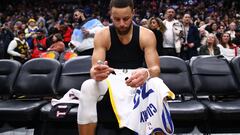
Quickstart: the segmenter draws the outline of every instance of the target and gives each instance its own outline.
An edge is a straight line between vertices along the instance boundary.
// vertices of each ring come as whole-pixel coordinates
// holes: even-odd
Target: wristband
[[[146,69],[148,76],[146,80],[149,80],[151,78],[150,73],[148,69]]]

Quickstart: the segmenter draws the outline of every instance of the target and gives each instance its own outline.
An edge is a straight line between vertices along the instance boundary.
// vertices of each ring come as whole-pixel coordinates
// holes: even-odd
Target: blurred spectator
[[[218,26],[216,22],[214,22],[210,24],[208,29],[207,29],[209,33],[212,33],[216,35],[217,34],[217,30]]]
[[[134,19],[134,22],[138,25],[140,25],[141,20],[139,15],[135,15],[133,21]]]
[[[1,27],[0,25],[0,49],[1,47],[0,51],[1,49],[0,54],[0,59],[3,58],[9,58],[9,56],[7,52],[8,47],[9,43],[13,40],[14,36],[14,35],[10,29],[8,25],[5,25],[8,23],[4,23]]]
[[[199,28],[205,25],[205,22],[204,21],[200,21],[198,26]]]
[[[216,37],[217,35],[218,40],[220,40],[221,36],[225,31],[225,26],[224,25],[220,25],[217,30]]]
[[[235,22],[231,22],[229,26],[229,30],[226,32],[230,34],[230,36],[231,40],[235,38],[236,22],[235,24]]]
[[[212,31],[212,26],[214,22],[215,24],[215,20],[214,20],[209,17],[208,16],[205,20],[205,24],[202,26],[200,27],[202,27],[210,33],[212,33],[213,29]]]
[[[37,23],[38,27],[40,25],[44,26],[45,28],[46,22],[45,18],[44,13],[40,13],[36,16],[38,16]],[[41,27],[40,29],[42,29]],[[42,23],[43,24],[41,24],[41,23]],[[47,33],[46,32],[46,34],[47,34]]]
[[[47,49],[49,45],[47,44],[47,40],[45,32],[46,31],[42,29],[38,29],[40,30],[37,30],[36,34],[37,34],[36,38],[33,39],[33,47],[34,45],[32,53],[32,58],[39,58],[42,53],[46,52]]]
[[[47,37],[47,44],[49,45],[53,44],[53,36],[58,33],[60,33],[60,31],[55,27],[51,27],[53,28],[49,29],[49,35]]]
[[[185,39],[185,42],[184,40],[183,45],[181,53],[181,58],[185,59],[183,60],[187,60],[191,59],[191,57],[199,55],[198,54],[197,48],[200,47],[200,39],[199,32],[196,26],[192,23],[191,16],[190,14],[184,14],[182,21],[183,21],[183,31]]]
[[[29,2],[28,1],[26,5],[26,0],[14,2],[17,5],[12,6],[10,1],[6,1],[0,4],[1,9],[0,18],[0,24],[8,24],[8,31],[9,31],[17,36],[17,32],[22,29],[28,29],[29,25],[28,20],[35,18],[37,21],[35,24],[41,29],[45,29],[46,26],[46,34],[49,33],[47,36],[48,41],[51,41],[52,37],[56,28],[60,30],[59,24],[63,23],[63,24],[71,27],[72,28],[77,28],[76,26],[81,26],[83,21],[83,17],[79,22],[77,18],[77,23],[73,22],[73,16],[72,18],[73,9],[82,8],[83,13],[89,15],[84,17],[88,20],[93,17],[96,18],[101,19],[102,23],[107,26],[111,23],[110,19],[110,15],[108,11],[108,5],[109,0],[105,1],[90,1],[78,2],[75,0],[67,1],[67,5],[65,0],[53,3],[52,1],[43,0],[39,1]],[[167,10],[172,7],[175,12],[174,17],[180,21],[185,13],[189,13],[193,17],[192,20],[196,26],[205,28],[211,32],[215,33],[220,40],[221,35],[223,32],[222,26],[224,26],[225,30],[224,32],[228,30],[231,35],[231,38],[236,45],[234,38],[237,34],[236,29],[231,32],[233,23],[235,28],[240,26],[240,22],[239,8],[240,2],[238,1],[232,1],[223,0],[225,1],[210,0],[212,1],[202,0],[187,1],[185,0],[181,1],[159,0],[135,0],[135,16],[134,20],[138,25],[140,20],[144,20],[142,24],[140,21],[140,25],[147,27],[146,22],[144,18],[159,17],[163,20],[167,17]],[[203,31],[199,34],[202,35],[201,40],[201,44],[205,44],[207,32],[202,29],[199,29],[199,31]],[[9,36],[5,37],[7,36],[1,34],[1,38],[8,39],[8,43],[6,45],[4,42],[5,48],[5,55],[8,46],[13,37],[9,40]],[[164,47],[166,55],[173,55],[167,51],[174,49]],[[212,29],[215,29],[213,23],[217,23],[218,28],[216,33],[216,30],[212,31]],[[91,54],[91,48],[88,53],[86,46],[92,46],[84,44],[85,48],[87,54]],[[32,41],[28,43],[32,48]],[[79,31],[82,27],[78,27]],[[81,46],[77,43],[77,47]],[[78,54],[85,54],[82,52]],[[214,27],[210,27],[211,24]],[[65,41],[65,36],[63,36]],[[162,13],[166,13],[165,15]],[[90,37],[94,35],[90,35]],[[84,49],[80,49],[81,51]]]
[[[17,37],[14,38],[10,43],[8,47],[8,50],[7,51],[12,59],[16,60],[22,63],[23,63],[30,59],[31,56],[29,52],[30,50],[28,44],[25,39],[25,34],[23,30],[20,30],[18,33]]]
[[[37,24],[38,29],[39,29],[43,30],[46,36],[48,35],[48,31],[45,25],[44,21],[39,21]]]
[[[68,47],[68,44],[71,40],[71,36],[73,31],[71,27],[66,24],[62,23],[60,25],[60,29],[59,30],[63,36],[63,41],[65,45],[65,47]]]
[[[207,41],[207,38],[209,34],[209,32],[202,27],[201,27],[199,28],[198,28],[200,36],[200,43],[201,45],[205,45]]]
[[[221,55],[223,55],[226,59],[230,61],[232,58],[240,54],[238,54],[238,49],[236,45],[234,44],[232,44],[230,35],[229,33],[225,33],[223,34],[222,34],[220,42],[221,43],[217,45],[220,49]]]
[[[76,9],[74,12],[74,19],[78,24],[74,29],[71,39],[70,44],[72,44],[77,47],[78,55],[92,55],[93,49],[93,39],[96,32],[100,30],[104,27],[102,23],[97,19],[90,17],[91,18],[86,18],[86,16],[83,10],[79,9]]]
[[[17,36],[18,31],[22,30],[22,25],[24,24],[20,21],[16,21],[13,27],[14,29],[13,28],[14,34],[13,32],[14,36]]]
[[[54,51],[59,53],[59,54],[63,52],[65,50],[65,46],[63,42],[63,38],[61,34],[60,33],[56,33],[55,35],[54,33],[52,40],[53,40],[53,44],[46,50],[49,51]]]
[[[109,26],[110,23],[108,19],[103,19],[102,24],[105,26]]]
[[[156,17],[152,17],[149,19],[149,23],[148,28],[154,32],[157,42],[157,47],[158,55],[160,56],[165,53],[162,52],[163,48],[162,50],[163,46],[163,34],[162,34],[166,29],[161,20],[159,20],[161,19]],[[162,26],[163,28],[161,28]],[[160,30],[162,29],[162,31]]]
[[[146,28],[148,28],[148,20],[144,18],[140,21],[140,25]]]
[[[63,20],[63,24],[70,27],[72,30],[72,26],[71,21],[72,21],[71,16],[68,12],[66,15],[65,13]]]
[[[218,41],[218,40],[216,36],[212,33],[208,35],[207,39],[206,44],[201,46],[199,50],[199,55],[209,55],[213,56],[216,55],[220,55],[220,50],[218,46],[217,47]]]
[[[31,18],[31,19],[28,20],[28,26],[25,30],[25,37],[30,48],[33,48],[33,44],[32,41],[33,43],[33,38],[36,37],[36,32],[38,29],[37,24],[36,26],[36,21],[35,20]]]
[[[168,8],[166,11],[166,15],[165,13],[166,18],[163,22],[164,26],[165,24],[166,30],[163,34],[163,50],[162,48],[163,55],[177,56],[177,54],[175,48],[175,38],[173,29],[173,24],[177,22],[178,21],[174,19],[175,15],[175,10],[172,8]]]
[[[232,43],[236,44],[239,48],[240,46],[240,25],[235,31],[235,37],[232,41]]]

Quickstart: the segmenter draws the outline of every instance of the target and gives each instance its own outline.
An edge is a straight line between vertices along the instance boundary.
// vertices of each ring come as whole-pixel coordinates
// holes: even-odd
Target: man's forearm
[[[159,77],[160,75],[160,67],[158,66],[154,66],[149,68],[148,69],[150,76],[151,77]]]

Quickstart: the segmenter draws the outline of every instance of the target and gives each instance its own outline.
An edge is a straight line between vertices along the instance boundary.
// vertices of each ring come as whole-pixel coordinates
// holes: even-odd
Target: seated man
[[[25,35],[23,30],[20,30],[19,32],[18,30],[17,37],[14,38],[10,43],[8,47],[7,51],[10,56],[10,58],[18,61],[23,64],[24,63],[29,60],[31,56],[29,52],[30,50],[29,46],[28,45],[28,44],[25,39]]]
[[[110,2],[111,14],[111,18],[114,24],[105,28],[96,34],[94,40],[94,49],[92,59],[92,67],[90,71],[91,77],[92,79],[85,81],[82,85],[80,93],[78,115],[79,135],[94,135],[97,121],[97,114],[96,105],[101,96],[105,95],[108,90],[109,92],[112,106],[120,128],[128,128],[130,134],[134,134],[136,131],[138,134],[155,133],[173,134],[173,125],[171,119],[166,120],[168,124],[164,125],[161,118],[166,115],[170,116],[169,112],[166,111],[167,105],[164,98],[172,92],[165,86],[160,78],[158,78],[160,73],[160,64],[156,48],[156,42],[155,35],[149,30],[143,27],[137,26],[132,23],[133,13],[133,0],[113,0]],[[139,106],[143,101],[143,99],[148,99],[150,101],[141,113]],[[148,68],[143,68],[144,59]],[[140,121],[136,121],[137,118]],[[125,132],[121,134],[127,134]]]

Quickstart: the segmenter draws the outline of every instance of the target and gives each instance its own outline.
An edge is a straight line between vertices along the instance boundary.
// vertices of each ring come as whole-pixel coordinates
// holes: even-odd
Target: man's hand
[[[23,59],[27,56],[24,55],[22,54],[19,56]]]
[[[82,31],[85,37],[86,37],[90,34],[89,30],[88,30],[84,28],[82,28]]]
[[[189,43],[188,46],[189,48],[193,48],[194,47],[194,43]]]
[[[99,63],[95,65],[91,68],[91,77],[97,81],[101,81],[107,78],[109,75],[113,70],[113,69],[109,67],[107,61],[103,62],[105,63]]]
[[[144,68],[139,68],[135,70],[130,77],[126,80],[126,84],[131,87],[138,87],[143,85],[148,78],[149,80],[150,75],[148,69]]]

